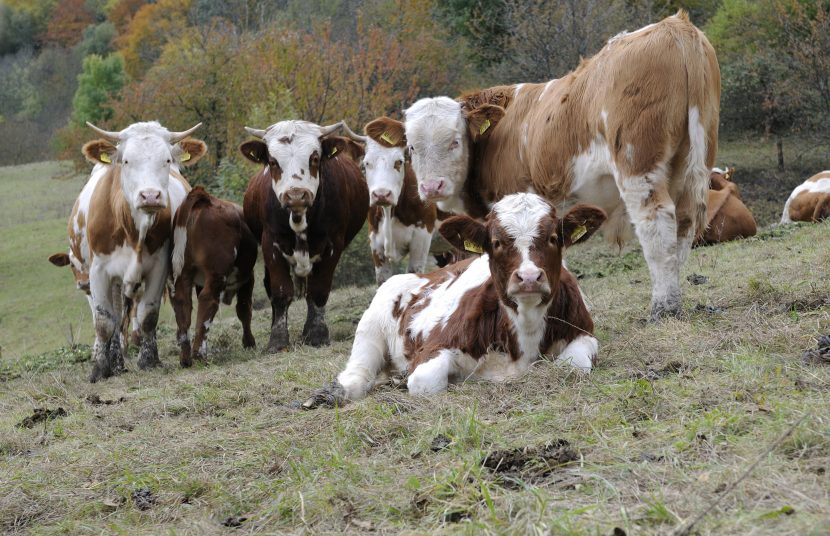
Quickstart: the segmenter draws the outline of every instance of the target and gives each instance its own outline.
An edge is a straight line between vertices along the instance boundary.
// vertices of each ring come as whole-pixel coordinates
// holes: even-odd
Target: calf
[[[172,274],[173,284],[172,301],[177,323],[177,340],[181,348],[180,365],[186,367],[192,366],[191,345],[188,335],[191,319],[193,286],[198,290],[197,322],[192,347],[196,348],[195,357],[200,360],[205,357],[207,333],[219,306],[220,299],[230,305],[235,293],[237,298],[236,312],[243,329],[243,347],[248,348],[256,346],[250,327],[252,311],[253,271],[257,255],[257,242],[244,220],[242,208],[238,205],[212,196],[201,187],[194,187],[176,213],[174,224],[174,243],[172,257]]]
[[[247,132],[261,139],[242,144],[240,150],[245,157],[264,167],[250,181],[244,197],[244,216],[249,227],[261,244],[265,266],[265,287],[272,304],[272,322],[268,351],[276,352],[289,344],[287,320],[288,307],[295,297],[305,294],[308,312],[303,331],[303,339],[315,347],[329,343],[329,334],[324,315],[336,266],[343,251],[362,227],[366,219],[369,197],[367,186],[354,159],[363,150],[349,139],[331,136],[343,123],[324,127],[304,121],[281,121],[263,130],[246,128]]]
[[[695,246],[711,244],[754,236],[757,231],[756,223],[750,211],[743,203],[736,184],[730,181],[735,169],[728,169],[724,171],[718,168],[713,168],[710,177],[710,186],[708,194],[707,211],[707,226],[705,231],[699,233],[695,242]]]
[[[830,171],[823,171],[806,180],[805,182],[794,189],[785,204],[781,220],[782,224],[795,221],[818,222],[830,217]]]
[[[431,394],[444,390],[450,382],[474,378],[500,381],[523,373],[543,354],[553,355],[579,369],[590,372],[599,346],[592,334],[593,324],[573,275],[561,266],[563,249],[586,239],[605,221],[605,213],[596,207],[578,204],[559,220],[551,203],[534,194],[511,194],[495,204],[484,223],[464,215],[449,218],[439,232],[458,249],[481,249],[485,254],[424,275],[407,274],[394,276],[381,286],[357,327],[352,352],[344,371],[339,374],[336,383],[313,396],[304,407],[313,407],[323,400],[355,400],[364,397],[382,371],[407,371],[409,392],[415,394]]]
[[[357,135],[346,127],[346,133],[354,140],[365,145],[365,153],[360,164],[369,188],[370,206],[368,217],[370,246],[378,285],[386,281],[394,272],[395,265],[408,253],[408,272],[413,273],[425,271],[436,221],[436,208],[434,204],[422,201],[418,195],[416,178],[404,154],[406,145],[403,124],[385,116],[372,121],[365,126],[366,136]]]

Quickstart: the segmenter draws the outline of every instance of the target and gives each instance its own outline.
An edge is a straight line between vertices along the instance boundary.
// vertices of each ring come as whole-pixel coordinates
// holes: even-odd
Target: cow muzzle
[[[426,200],[433,200],[446,197],[447,185],[445,178],[425,181],[419,184],[419,190],[422,198]]]
[[[139,192],[139,199],[138,208],[148,212],[156,212],[166,207],[165,206],[164,199],[161,191],[153,189],[147,189]]]
[[[312,204],[314,197],[311,191],[307,189],[294,187],[287,190],[281,197],[282,206],[294,212],[301,212],[306,210]]]
[[[383,188],[379,188],[372,191],[371,194],[371,204],[374,206],[390,206],[394,205],[394,201],[392,192],[388,189]]]
[[[550,286],[545,272],[537,267],[523,267],[513,272],[507,290],[510,295],[514,296],[546,294],[550,292]]]

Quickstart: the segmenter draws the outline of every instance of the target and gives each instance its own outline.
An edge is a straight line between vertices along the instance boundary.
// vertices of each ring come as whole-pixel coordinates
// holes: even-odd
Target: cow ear
[[[207,153],[207,146],[203,141],[191,138],[187,138],[176,145],[176,160],[183,166],[189,166],[193,165],[201,159]]]
[[[83,146],[82,151],[87,160],[94,164],[102,163],[107,164],[112,164],[117,148],[111,142],[101,139],[88,142]]]
[[[68,253],[56,253],[48,257],[49,262],[56,266],[61,267],[66,266],[70,264],[70,259]]]
[[[572,208],[560,221],[558,227],[558,238],[560,247],[569,247],[575,244],[586,241],[595,231],[599,229],[606,219],[606,213],[600,208],[590,205],[585,205],[581,204]]]
[[[735,170],[735,168],[727,168],[724,174],[723,173],[723,178],[726,180],[731,181]]]
[[[406,147],[405,127],[403,123],[385,116],[376,119],[367,124],[364,129],[365,134],[376,142],[385,147]]]
[[[477,142],[488,137],[496,125],[502,118],[505,113],[505,109],[500,106],[485,104],[469,111],[465,111],[468,129],[473,142]]]
[[[243,156],[252,162],[260,164],[267,165],[270,160],[267,146],[264,142],[257,140],[251,140],[240,145],[239,149]]]
[[[464,215],[457,215],[449,218],[442,223],[439,229],[440,234],[453,246],[462,251],[466,251],[474,253],[483,253],[489,250],[489,232],[486,226],[482,221],[474,219]]]
[[[344,137],[332,136],[322,140],[321,142],[324,159],[330,159],[342,155],[347,157],[359,164],[365,153],[364,149],[361,145],[350,139]]]

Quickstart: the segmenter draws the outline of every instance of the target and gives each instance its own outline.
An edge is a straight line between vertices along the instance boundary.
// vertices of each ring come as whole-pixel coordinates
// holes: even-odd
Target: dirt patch
[[[453,442],[451,438],[443,434],[438,434],[432,441],[430,447],[431,452],[438,452],[445,449],[449,447]]]
[[[482,461],[482,465],[493,472],[509,479],[518,478],[524,480],[543,477],[551,473],[555,470],[579,459],[577,451],[571,447],[568,441],[563,439],[559,439],[540,446],[529,446],[503,450],[496,450],[489,453]]]
[[[698,313],[702,313],[710,315],[722,314],[724,313],[724,309],[714,306],[710,305],[706,305],[698,303],[694,308],[694,312]]]
[[[95,394],[87,395],[85,401],[93,405],[111,405],[125,402],[126,399],[123,395],[116,400],[101,399],[99,395]]]
[[[802,357],[803,362],[806,364],[830,364],[830,335],[826,335],[818,338],[817,348],[805,351]]]
[[[709,280],[709,278],[703,275],[697,274],[692,274],[687,276],[687,280],[693,285],[701,285],[707,283]]]
[[[35,408],[32,415],[25,418],[17,425],[18,427],[31,429],[39,423],[67,416],[69,414],[61,407],[56,408],[58,409],[51,410],[47,408]]]
[[[154,506],[156,502],[156,497],[152,490],[146,488],[142,488],[132,492],[132,499],[135,506],[140,510],[144,511],[148,510]]]
[[[240,528],[242,525],[248,518],[244,516],[231,516],[222,521],[221,524],[226,527],[233,528]]]

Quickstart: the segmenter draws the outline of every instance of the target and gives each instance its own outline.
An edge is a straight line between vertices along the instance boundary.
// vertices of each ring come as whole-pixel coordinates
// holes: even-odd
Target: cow
[[[790,223],[795,221],[818,222],[830,217],[830,171],[823,171],[807,179],[803,184],[795,188],[787,200],[782,215],[781,224]]]
[[[253,271],[258,251],[257,241],[245,222],[242,206],[212,196],[200,185],[190,191],[176,213],[174,221],[172,260],[172,293],[171,300],[177,324],[177,341],[180,347],[180,366],[191,367],[194,358],[204,360],[207,348],[207,334],[219,307],[220,300],[228,306],[236,294],[236,313],[243,327],[243,348],[255,347],[255,340],[251,331],[252,297],[254,282]],[[192,312],[192,297],[194,285],[198,293],[197,323],[191,348],[189,334]]]
[[[603,228],[606,238],[621,245],[630,235],[629,219],[634,225],[650,271],[652,285],[651,320],[681,311],[680,270],[687,258],[697,231],[705,226],[708,176],[716,158],[719,114],[720,72],[715,53],[708,41],[682,11],[655,24],[613,37],[598,53],[561,78],[542,83],[524,83],[494,87],[461,95],[457,100],[446,97],[423,98],[404,112],[405,134],[421,197],[436,202],[439,209],[480,218],[502,196],[521,191],[535,192],[553,202],[588,202],[603,208],[609,216]]]
[[[325,308],[331,288],[335,269],[342,252],[364,225],[368,211],[369,195],[366,184],[354,159],[363,153],[351,139],[331,135],[342,126],[342,122],[324,127],[306,121],[286,120],[274,124],[265,129],[244,128],[258,139],[243,143],[239,148],[244,157],[263,167],[250,181],[243,200],[243,209],[246,222],[261,246],[265,265],[265,288],[272,304],[272,323],[267,352],[275,352],[285,348],[289,343],[287,320],[288,308],[294,297],[305,294],[308,310],[303,332],[303,340],[314,347],[329,344],[329,332],[325,320]]]
[[[93,382],[123,371],[123,352],[115,333],[122,320],[124,300],[136,299],[136,316],[142,338],[137,365],[142,369],[160,365],[155,333],[160,305],[169,270],[173,215],[191,188],[179,172],[180,165],[193,165],[206,153],[206,146],[201,140],[187,139],[202,123],[182,132],[171,132],[156,121],[135,123],[120,131],[106,131],[87,123],[95,131],[104,138],[85,143],[83,150],[85,157],[94,164],[90,180],[79,198],[76,221],[84,221],[88,248],[89,278],[95,335],[92,357],[93,365],[89,380]]]
[[[699,233],[694,244],[696,246],[711,244],[754,236],[757,231],[756,223],[750,211],[742,201],[737,185],[730,180],[734,172],[734,167],[723,170],[719,168],[713,168],[710,175],[710,187],[708,193],[706,227],[705,231]]]
[[[458,249],[477,249],[485,253],[424,275],[402,274],[394,276],[381,286],[358,324],[350,358],[334,383],[316,392],[303,406],[310,409],[321,404],[361,399],[376,383],[381,373],[405,371],[410,394],[427,395],[445,390],[449,382],[476,379],[501,381],[524,373],[543,353],[554,357],[588,373],[595,363],[599,343],[593,335],[593,322],[580,293],[576,278],[562,266],[563,249],[587,240],[607,217],[600,208],[577,204],[560,220],[553,205],[536,194],[521,193],[508,195],[495,204],[483,222],[463,215],[449,218],[438,231]]]
[[[365,153],[359,164],[368,184],[370,203],[368,217],[370,246],[378,287],[394,273],[396,264],[408,253],[408,273],[425,272],[436,222],[436,208],[434,204],[422,202],[417,191],[417,181],[410,165],[405,156],[406,142],[402,124],[387,117],[379,117],[364,126],[365,135],[357,135],[345,126],[344,131],[353,140],[364,145]]]

